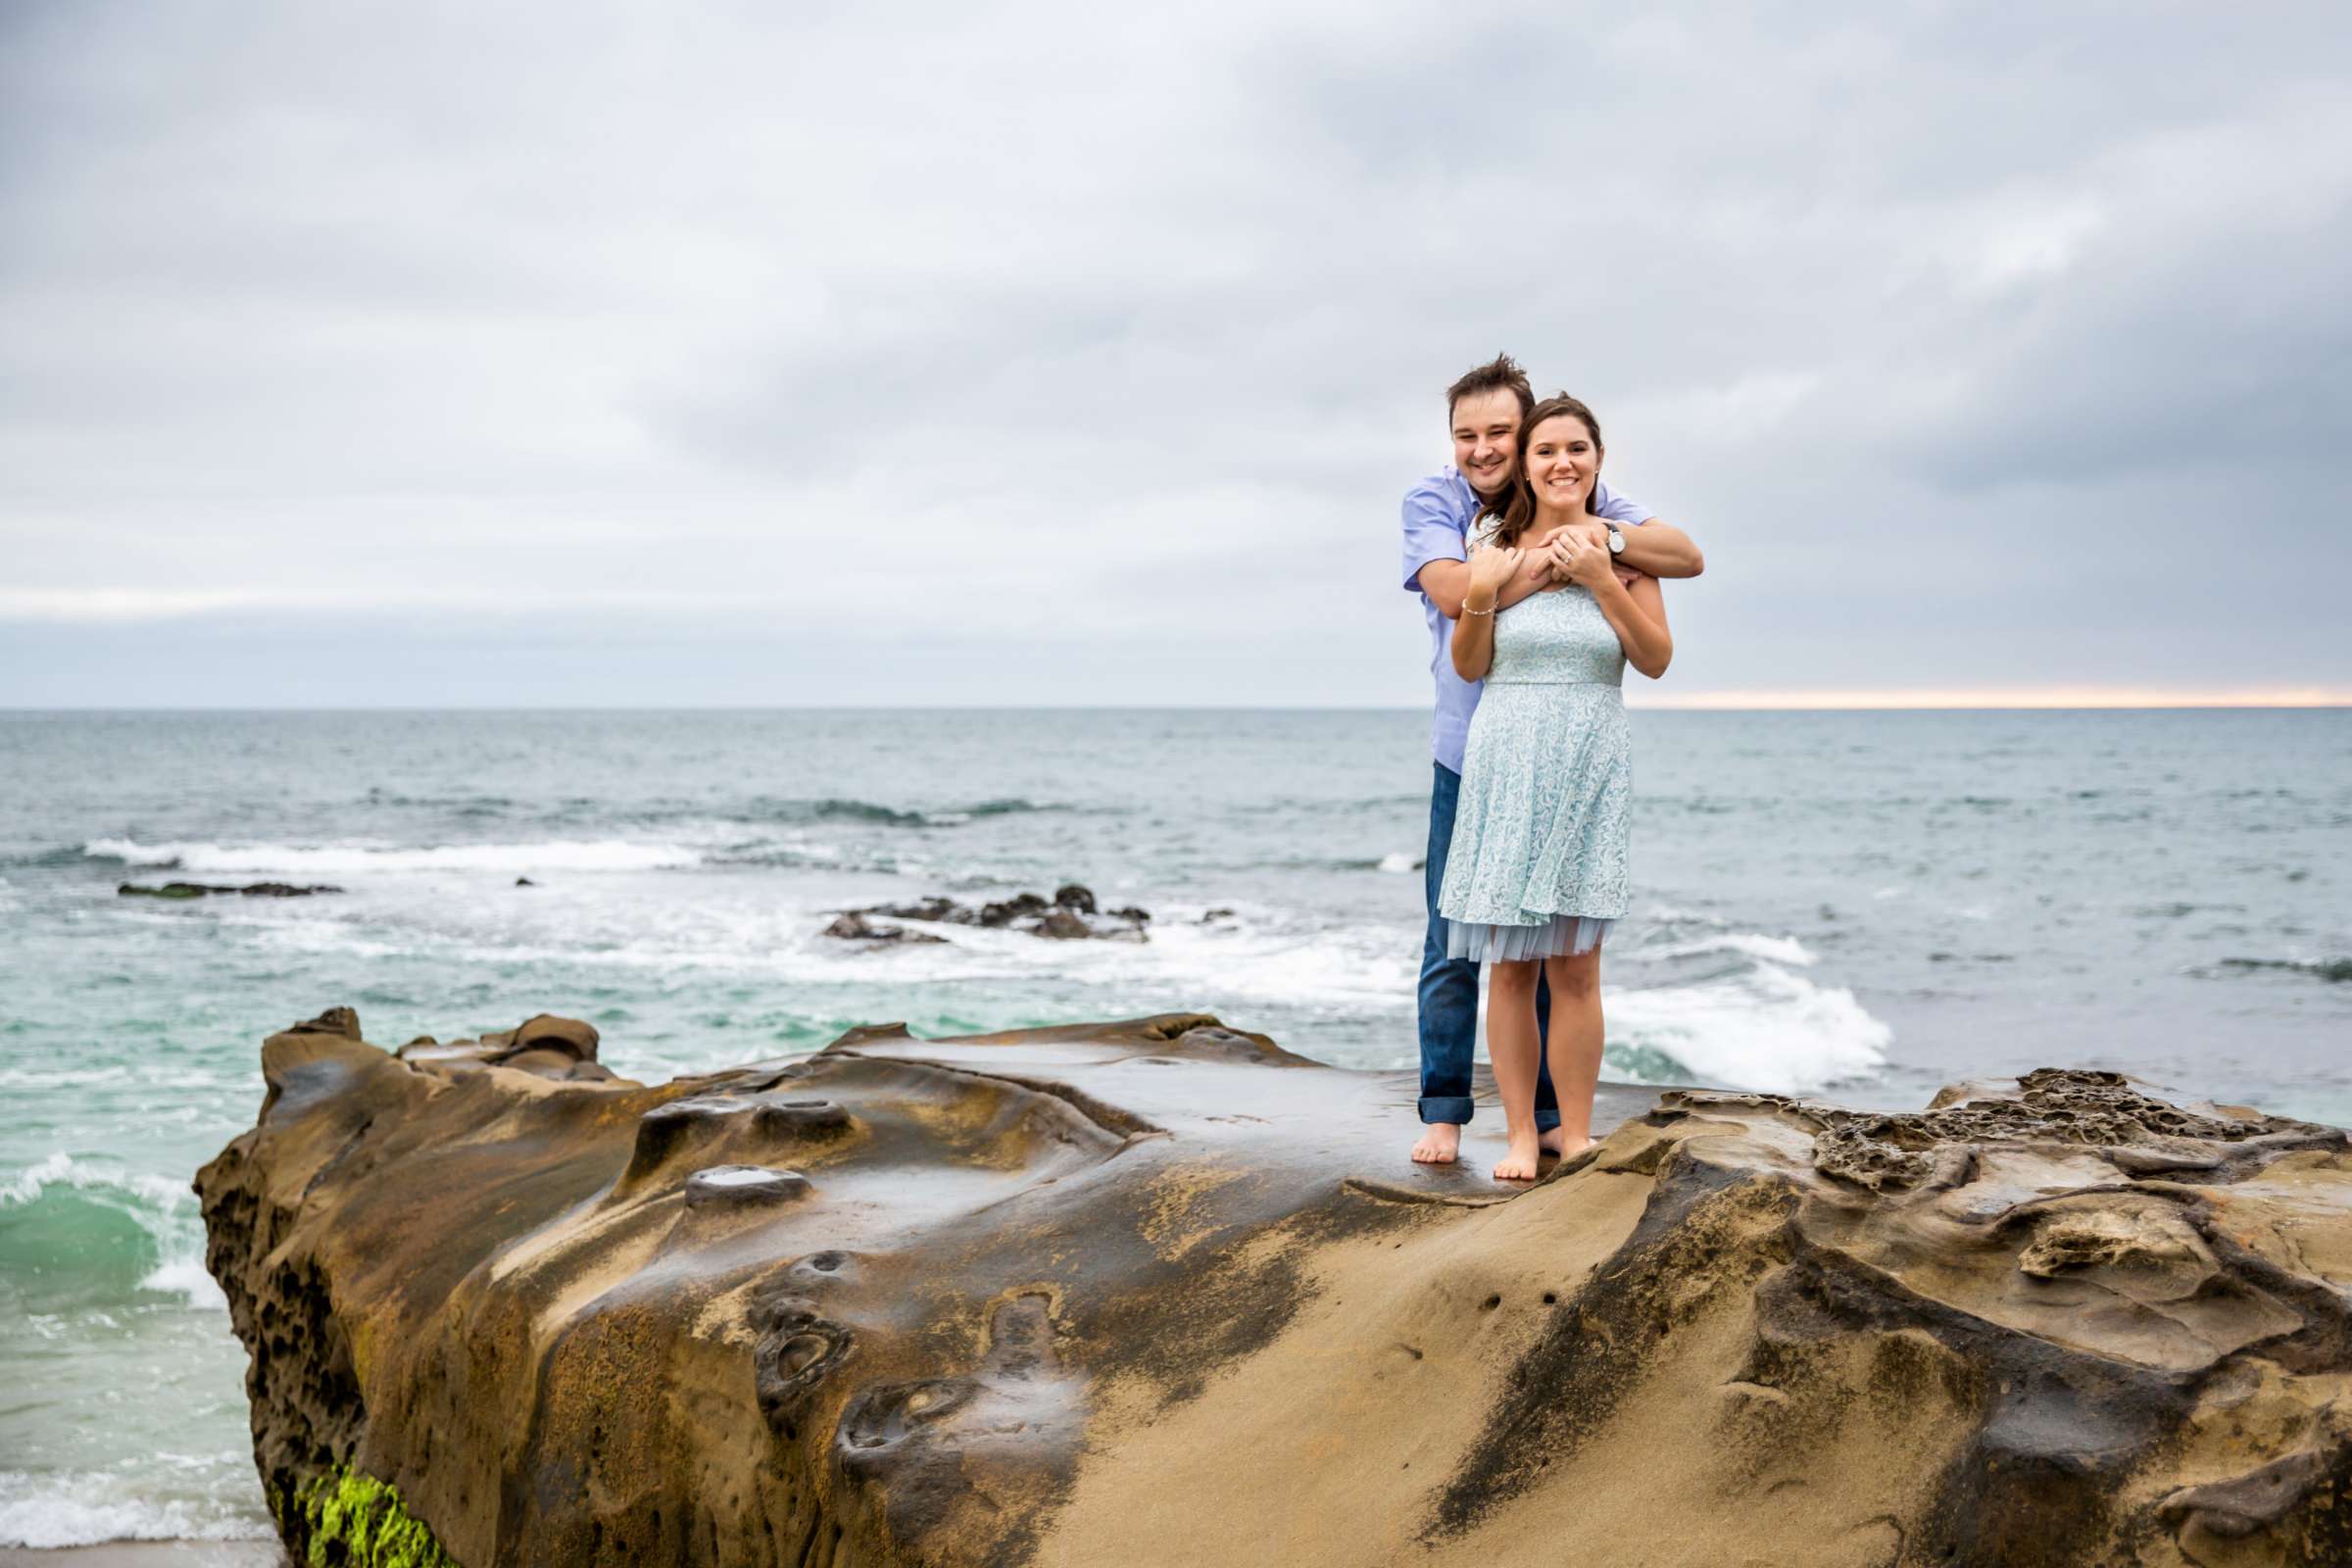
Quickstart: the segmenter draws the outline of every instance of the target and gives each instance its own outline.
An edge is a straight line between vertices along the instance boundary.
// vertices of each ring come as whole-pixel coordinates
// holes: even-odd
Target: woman
[[[1656,579],[1620,580],[1609,553],[1573,525],[1587,518],[1604,453],[1596,421],[1584,403],[1563,394],[1538,404],[1520,429],[1518,478],[1482,513],[1467,595],[1450,645],[1458,674],[1487,683],[1468,732],[1457,820],[1440,899],[1452,957],[1470,957],[1489,966],[1488,1043],[1506,1120],[1509,1152],[1493,1170],[1497,1180],[1533,1180],[1540,1149],[1533,1107],[1540,1046],[1535,1002],[1539,975],[1549,980],[1548,1066],[1559,1103],[1564,1158],[1590,1146],[1592,1105],[1604,1038],[1598,984],[1600,940],[1626,906],[1631,770],[1629,737],[1619,690],[1626,662],[1654,679],[1666,670],[1673,649]],[[1546,560],[1555,584],[1496,614],[1495,598],[1533,552]]]

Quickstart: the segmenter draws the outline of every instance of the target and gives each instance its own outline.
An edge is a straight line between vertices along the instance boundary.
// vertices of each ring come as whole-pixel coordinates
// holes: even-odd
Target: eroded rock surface
[[[1408,1162],[1412,1075],[1337,1071],[1198,1015],[927,1042],[891,1027],[854,1031],[821,1053],[649,1087],[607,1075],[588,1025],[545,1016],[482,1040],[379,1051],[342,1008],[267,1041],[262,1118],[199,1174],[213,1268],[250,1351],[256,1458],[274,1506],[332,1476],[375,1477],[464,1564],[1624,1563],[1635,1564],[2311,1564],[2352,1561],[2352,1161],[2343,1133],[2231,1108],[2172,1106],[2108,1074],[2053,1073],[1952,1091],[1916,1115],[1874,1116],[1779,1097],[1603,1088],[1604,1143],[1527,1191]],[[304,1513],[279,1506],[290,1547],[306,1552]]]
[[[494,1065],[512,1067],[543,1077],[573,1081],[606,1081],[613,1075],[597,1060],[600,1033],[588,1022],[539,1013],[512,1030],[444,1043],[425,1036],[410,1042],[394,1054],[402,1060],[451,1073]],[[357,1039],[356,1015],[340,1007],[324,1016],[352,1018],[350,1038]]]

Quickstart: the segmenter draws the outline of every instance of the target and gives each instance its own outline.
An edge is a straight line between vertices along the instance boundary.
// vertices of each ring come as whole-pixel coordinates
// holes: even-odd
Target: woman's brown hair
[[[1517,438],[1517,466],[1514,479],[1502,496],[1488,500],[1478,515],[1497,518],[1493,541],[1499,548],[1513,548],[1533,523],[1537,514],[1534,492],[1527,470],[1527,456],[1534,430],[1545,421],[1562,416],[1575,417],[1587,427],[1597,456],[1606,452],[1594,416],[1584,402],[1561,392],[1535,405],[1522,419]],[[1598,483],[1597,473],[1585,501],[1586,512],[1592,513]]]

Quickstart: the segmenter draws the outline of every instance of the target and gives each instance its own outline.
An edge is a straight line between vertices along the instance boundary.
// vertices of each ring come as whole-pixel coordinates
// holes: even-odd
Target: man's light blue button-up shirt
[[[1403,588],[1422,597],[1433,645],[1432,671],[1436,687],[1436,718],[1433,733],[1433,759],[1455,773],[1461,772],[1468,726],[1484,683],[1463,681],[1453,669],[1448,649],[1454,623],[1418,585],[1420,568],[1434,561],[1467,561],[1467,533],[1482,502],[1466,479],[1450,466],[1410,489],[1402,502]],[[1640,525],[1648,514],[1637,503],[1596,483],[1593,504],[1595,514],[1624,525]]]

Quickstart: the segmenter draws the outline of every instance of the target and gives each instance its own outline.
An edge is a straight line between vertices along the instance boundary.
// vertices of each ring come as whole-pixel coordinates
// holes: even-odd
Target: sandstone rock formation
[[[595,1074],[595,1031],[545,1016],[481,1042],[377,1051],[341,1009],[266,1042],[261,1119],[199,1174],[212,1266],[250,1351],[256,1461],[298,1561],[315,1543],[322,1488],[368,1496],[466,1564],[2314,1564],[2352,1561],[2352,1160],[2343,1132],[2221,1107],[2170,1105],[2108,1074],[2051,1073],[1948,1091],[1925,1112],[1878,1116],[1768,1096],[1603,1089],[1604,1143],[1526,1191],[1406,1162],[1411,1075],[1337,1071],[1198,1015],[927,1042],[891,1027],[854,1031],[821,1053],[650,1087]]]
[[[614,1076],[596,1059],[600,1033],[588,1022],[539,1013],[512,1030],[445,1043],[424,1036],[410,1042],[395,1053],[400,1059],[452,1074],[471,1067],[506,1066],[564,1081],[607,1081]],[[315,1032],[318,1025],[332,1022],[352,1039],[359,1039],[356,1014],[348,1008],[336,1008],[302,1029]]]

